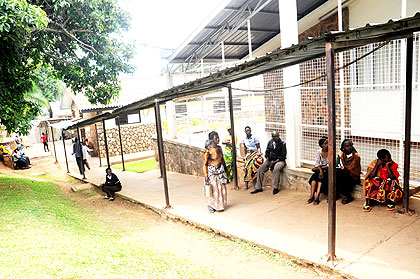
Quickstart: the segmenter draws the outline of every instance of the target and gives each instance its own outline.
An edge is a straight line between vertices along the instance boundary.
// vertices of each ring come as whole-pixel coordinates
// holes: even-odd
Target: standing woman
[[[259,168],[264,162],[264,158],[261,152],[260,143],[258,139],[252,135],[250,126],[246,126],[245,131],[246,137],[242,140],[245,147],[245,158],[244,175],[245,189],[248,189],[248,185],[250,181],[252,181],[257,178],[257,172]]]
[[[116,175],[112,172],[111,168],[108,167],[106,170],[106,179],[105,183],[101,184],[101,187],[102,191],[106,193],[105,199],[109,199],[111,201],[115,200],[115,192],[117,192],[121,191],[122,187],[121,183]]]
[[[217,132],[213,131],[209,133],[210,145],[206,148],[203,157],[203,170],[205,177],[206,182],[210,185],[211,189],[211,193],[208,200],[208,204],[207,208],[211,214],[217,211],[224,211],[227,204],[227,195],[226,184],[225,169],[229,175],[227,170],[225,161],[224,161],[222,148],[218,145],[219,141],[219,137]]]
[[[320,203],[319,198],[321,191],[322,186],[326,187],[328,184],[328,138],[324,136],[319,141],[319,145],[321,148],[317,151],[315,160],[315,164],[312,170],[315,173],[310,177],[309,183],[311,186],[311,192],[310,197],[307,201],[308,205],[313,202],[314,205],[318,205]]]
[[[343,204],[347,204],[353,201],[352,193],[354,186],[360,183],[361,163],[361,159],[358,153],[354,147],[352,140],[348,139],[344,139],[342,143],[340,149],[342,152],[337,160],[338,166],[336,173],[336,178],[338,190],[337,192],[343,196],[341,203]]]
[[[232,149],[233,148],[232,141],[231,127],[228,127],[227,130],[229,134],[226,138],[222,143],[226,146],[223,155],[226,165],[226,167],[225,171],[227,179],[227,183],[228,183],[230,182],[228,181],[233,179],[233,173],[232,158],[233,154]],[[235,146],[237,143],[237,139],[235,135]]]

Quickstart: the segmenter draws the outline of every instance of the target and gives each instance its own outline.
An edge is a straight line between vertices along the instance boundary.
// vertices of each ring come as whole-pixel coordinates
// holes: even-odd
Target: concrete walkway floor
[[[292,190],[281,190],[279,194],[273,196],[270,188],[265,188],[264,192],[253,195],[244,190],[232,190],[233,183],[228,185],[228,206],[224,212],[209,214],[206,208],[206,199],[203,194],[203,178],[175,173],[168,173],[169,194],[172,209],[164,210],[165,202],[162,179],[158,170],[142,173],[125,172],[114,169],[114,173],[120,178],[124,188],[119,195],[142,204],[161,213],[228,236],[236,237],[295,259],[299,262],[327,266],[322,258],[327,252],[327,232],[328,224],[327,204],[324,197],[318,206],[305,204],[309,194]],[[386,211],[385,206],[375,206],[370,213],[361,212],[362,200],[356,200],[346,206],[337,201],[337,230],[336,255],[340,259],[334,269],[349,277],[366,278],[420,278],[420,217],[417,213],[411,216]],[[92,169],[86,171],[87,181],[95,185],[103,183],[105,179],[105,167],[99,167],[99,163],[93,158],[89,158]],[[81,179],[74,159],[68,152],[70,174]],[[59,162],[65,171],[65,164],[62,144],[56,144]],[[419,207],[418,200],[410,199],[412,206]]]

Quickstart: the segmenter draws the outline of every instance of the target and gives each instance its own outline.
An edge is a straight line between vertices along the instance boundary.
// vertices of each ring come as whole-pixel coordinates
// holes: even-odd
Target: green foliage
[[[25,96],[34,90],[33,82],[35,81],[38,88],[46,94],[47,99],[52,100],[56,98],[52,88],[46,86],[42,70],[36,72],[41,66],[50,69],[53,76],[60,79],[76,93],[85,94],[92,103],[108,104],[112,99],[118,96],[120,88],[118,77],[119,73],[129,73],[134,69],[128,64],[133,54],[133,46],[121,42],[120,31],[127,30],[129,20],[127,14],[118,7],[116,0],[91,0],[87,1],[73,0],[33,0],[28,2],[24,0],[0,0],[0,124],[4,125],[8,132],[16,132],[20,134],[27,134],[30,128],[29,121],[35,118],[40,112],[40,107]]]
[[[29,121],[37,116],[41,109],[32,102],[25,99],[25,93],[32,89],[33,72],[41,61],[41,56],[40,51],[32,46],[31,39],[32,36],[47,26],[48,19],[44,11],[38,7],[30,4],[23,0],[11,0],[7,1],[0,1],[0,91],[0,124],[4,125],[8,132],[16,132],[21,134],[25,134],[29,131],[30,127]]]
[[[35,73],[36,78],[35,83],[36,87],[46,99],[47,101],[52,102],[59,100],[63,92],[63,83],[54,76],[53,75],[51,70],[43,67],[40,67]]]

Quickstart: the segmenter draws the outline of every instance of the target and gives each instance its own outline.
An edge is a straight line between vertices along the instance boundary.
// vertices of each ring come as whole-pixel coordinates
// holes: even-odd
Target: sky
[[[166,62],[161,59],[161,49],[175,49],[181,45],[188,37],[222,2],[227,0],[128,0],[120,0],[121,7],[131,15],[131,30],[124,36],[128,40],[135,40],[137,54],[132,63],[136,66],[135,77],[151,78],[159,75]]]

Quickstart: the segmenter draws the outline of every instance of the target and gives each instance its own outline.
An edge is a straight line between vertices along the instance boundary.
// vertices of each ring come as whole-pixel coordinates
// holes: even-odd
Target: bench
[[[4,165],[5,165],[11,168],[12,169],[16,169],[16,162],[14,162],[13,157],[12,155],[3,155],[4,162],[3,160]]]

